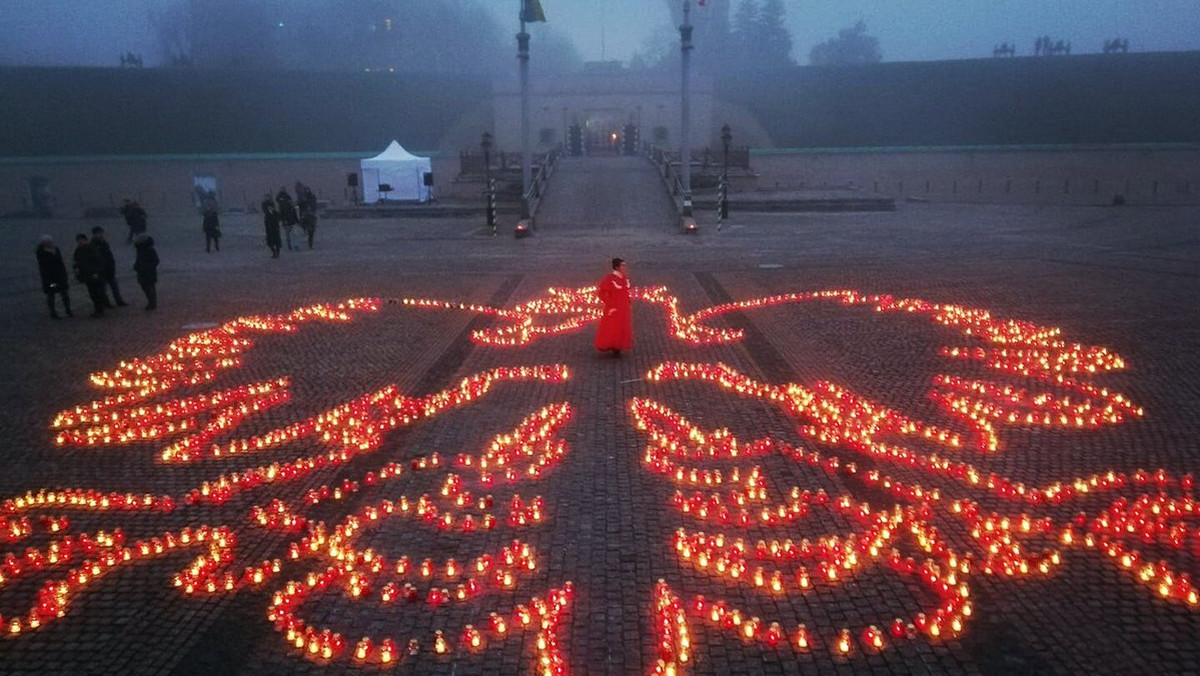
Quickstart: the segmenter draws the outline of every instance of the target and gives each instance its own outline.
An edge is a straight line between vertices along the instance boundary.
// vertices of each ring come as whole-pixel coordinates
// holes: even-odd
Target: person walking
[[[111,289],[113,300],[117,306],[122,307],[128,305],[122,298],[116,278],[116,267],[115,258],[110,246],[106,240],[104,228],[96,225],[92,230],[91,245],[102,264],[102,276],[104,285]],[[107,303],[107,292],[105,298]]]
[[[272,258],[279,258],[282,245],[280,226],[280,217],[274,200],[270,194],[265,194],[261,203],[265,233],[266,243],[272,253]]]
[[[135,260],[133,268],[137,275],[137,280],[147,299],[146,311],[156,310],[157,304],[156,285],[159,260],[152,237],[144,233],[135,238]]]
[[[287,191],[285,187],[281,187],[275,198],[280,219],[285,235],[288,250],[294,250],[292,240],[292,236],[294,228],[299,222],[298,216],[293,199]]]
[[[598,284],[596,294],[605,306],[597,330],[594,341],[595,348],[602,352],[608,352],[615,357],[620,357],[622,350],[630,350],[633,345],[632,320],[632,286],[627,274],[627,263],[621,258],[613,258],[611,262],[612,271]]]
[[[47,298],[47,302],[51,319],[60,319],[56,310],[55,295],[61,295],[65,313],[69,317],[73,317],[68,289],[69,283],[67,272],[61,253],[50,235],[42,235],[35,251],[43,290]]]
[[[105,308],[109,306],[104,290],[103,265],[99,257],[85,234],[79,232],[76,236],[76,247],[73,254],[73,266],[76,279],[86,285],[90,299],[94,309],[91,317],[99,317],[103,316]]]
[[[202,224],[202,229],[205,236],[206,252],[211,253],[214,248],[219,252],[219,244],[221,235],[219,215],[215,204],[206,204],[204,210]]]

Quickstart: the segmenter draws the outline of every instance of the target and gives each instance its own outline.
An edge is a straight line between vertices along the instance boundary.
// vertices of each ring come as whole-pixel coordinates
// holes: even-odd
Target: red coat
[[[605,277],[598,286],[597,293],[604,305],[604,314],[599,323],[594,343],[597,350],[630,350],[633,344],[632,321],[632,285],[629,279],[614,272]]]

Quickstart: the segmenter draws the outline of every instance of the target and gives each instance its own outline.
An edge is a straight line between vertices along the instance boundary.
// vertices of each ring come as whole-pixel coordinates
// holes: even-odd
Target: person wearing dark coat
[[[119,211],[122,215],[128,227],[128,232],[127,243],[131,242],[140,234],[144,233],[147,228],[147,215],[145,211],[138,202],[125,199]]]
[[[154,245],[154,241],[149,235],[142,233],[134,241],[136,255],[133,268],[137,275],[137,280],[147,299],[145,310],[150,311],[155,310],[157,305],[156,285],[157,281],[157,270],[159,259]]]
[[[43,235],[35,252],[39,268],[43,290],[46,295],[51,319],[59,319],[54,299],[56,295],[61,295],[65,313],[69,317],[73,316],[70,303],[68,274],[60,251],[50,235]]]
[[[73,256],[74,273],[78,281],[86,285],[90,299],[94,308],[91,317],[100,317],[104,315],[104,310],[108,305],[104,287],[103,270],[103,263],[85,234],[79,233],[76,237],[76,246]]]
[[[281,187],[275,198],[280,219],[286,237],[287,247],[289,250],[293,250],[292,237],[293,229],[299,222],[299,217],[293,199],[287,191],[285,187]]]
[[[280,217],[274,200],[269,194],[265,194],[261,204],[266,238],[266,243],[272,253],[272,258],[278,258],[282,247],[281,233],[280,228]]]
[[[317,213],[318,205],[316,196],[309,188],[304,187],[298,203],[298,209],[300,216],[300,224],[307,238],[307,245],[309,249],[313,248],[314,239],[318,218]]]
[[[117,306],[125,307],[127,303],[122,298],[116,278],[116,263],[112,250],[106,239],[103,227],[97,226],[92,229],[91,244],[102,264],[102,274],[104,285],[111,289],[113,300]],[[107,293],[105,297],[107,303]]]
[[[214,247],[219,253],[219,243],[221,235],[219,215],[214,205],[206,206],[203,214],[202,227],[205,236],[206,246],[206,252],[210,253]]]

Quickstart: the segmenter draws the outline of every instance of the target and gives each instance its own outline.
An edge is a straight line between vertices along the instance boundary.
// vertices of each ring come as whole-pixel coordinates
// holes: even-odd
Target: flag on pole
[[[543,9],[539,0],[524,0],[521,17],[521,21],[526,22],[545,22],[546,20]]]

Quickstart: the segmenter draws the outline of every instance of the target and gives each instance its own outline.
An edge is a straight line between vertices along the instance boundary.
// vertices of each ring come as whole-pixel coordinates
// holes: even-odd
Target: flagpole
[[[690,0],[683,0],[684,23],[679,27],[681,39],[681,131],[680,167],[683,196],[682,216],[691,216],[692,212],[690,150],[691,117],[689,91],[690,55],[693,48],[692,41],[693,27],[690,22]]]
[[[602,62],[606,60],[606,35],[605,31],[606,17],[606,4],[605,0],[600,0],[600,27],[601,49],[601,60]]]
[[[532,174],[529,141],[529,43],[530,37],[526,30],[526,0],[518,0],[519,4],[520,31],[517,36],[520,80],[521,114],[522,170],[522,188],[521,211],[522,218],[530,218],[528,200],[532,178]]]

